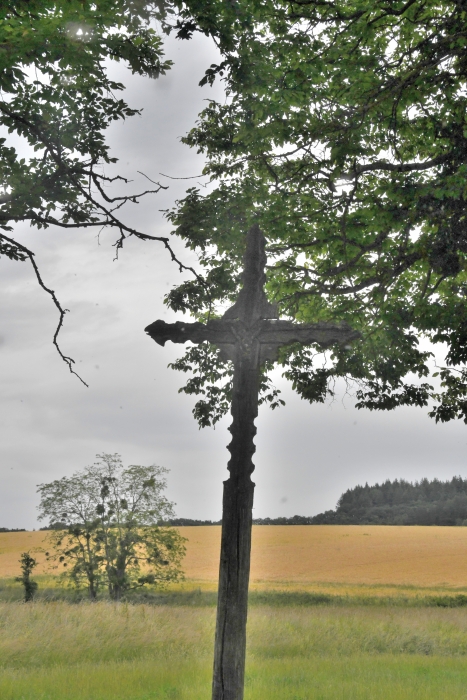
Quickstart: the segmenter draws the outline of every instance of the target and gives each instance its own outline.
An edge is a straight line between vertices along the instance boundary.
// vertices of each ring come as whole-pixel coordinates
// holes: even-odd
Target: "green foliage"
[[[16,577],[16,581],[21,583],[24,588],[24,602],[28,602],[32,601],[37,590],[38,586],[37,582],[31,580],[31,576],[33,569],[37,566],[37,561],[31,556],[29,552],[23,552],[19,561],[21,566],[22,574],[20,577]]]
[[[60,3],[49,1],[15,3],[15,7],[4,5],[0,13],[0,85],[4,97],[0,102],[0,124],[8,133],[20,138],[30,149],[31,157],[21,158],[8,136],[0,140],[0,186],[3,192],[0,202],[0,226],[4,231],[11,230],[11,221],[27,220],[39,228],[51,224],[96,226],[99,220],[112,224],[118,221],[111,213],[111,200],[102,189],[112,181],[101,173],[100,165],[116,161],[110,155],[104,137],[105,130],[113,121],[127,118],[139,112],[126,104],[119,95],[125,86],[110,79],[104,67],[104,60],[124,61],[134,73],[156,77],[170,67],[170,61],[162,61],[162,40],[148,22],[165,17],[163,3],[139,3],[123,0],[116,2],[105,0],[90,4],[77,0]],[[99,192],[103,199],[99,205]]]
[[[387,481],[381,484],[359,486],[348,490],[340,497],[335,511],[327,511],[310,519],[310,524],[368,524],[391,525],[457,525],[467,523],[467,480],[454,476],[451,481],[442,482],[437,479],[431,481],[424,479],[414,484],[403,480]]]
[[[173,369],[185,372],[192,372],[193,375],[179,391],[191,395],[202,395],[203,398],[198,400],[193,410],[193,415],[197,421],[200,428],[215,425],[229,410],[232,394],[233,366],[231,362],[221,360],[219,349],[205,341],[189,348],[183,357],[168,366]],[[259,404],[267,402],[272,409],[284,404],[283,400],[279,398],[279,392],[266,373],[273,363],[267,363],[261,374],[259,389]]]
[[[440,372],[441,380],[441,386],[444,391],[435,395],[439,402],[432,410],[429,415],[437,421],[446,422],[453,419],[463,419],[464,423],[467,423],[467,373],[464,367],[457,376],[447,368],[443,368]]]
[[[118,601],[125,592],[148,585],[163,586],[182,577],[180,563],[185,551],[183,539],[175,529],[157,523],[174,515],[172,505],[162,493],[166,486],[165,469],[154,465],[146,467],[135,465],[124,468],[118,455],[101,454],[95,464],[73,475],[38,487],[41,498],[39,519],[50,518],[53,524],[60,522],[66,526],[62,529],[52,529],[47,539],[53,550],[45,554],[76,588],[87,587],[91,599],[95,599],[101,586],[107,586],[110,597]]]
[[[129,235],[144,240],[158,240],[171,251],[167,238],[150,236],[125,223],[125,204],[137,203],[142,196],[159,191],[162,186],[156,183],[144,192],[128,192],[126,174],[109,171],[118,159],[110,154],[105,137],[106,129],[114,122],[140,113],[120,96],[125,86],[110,77],[108,68],[111,61],[123,62],[133,73],[155,78],[169,70],[172,62],[164,60],[161,38],[153,26],[157,20],[164,26],[171,11],[162,0],[101,0],[91,3],[80,0],[57,1],[53,0],[23,0],[13,3],[0,3],[0,255],[15,261],[29,260],[33,267],[38,283],[51,297],[60,315],[53,343],[73,374],[73,360],[62,353],[57,343],[65,312],[53,291],[45,285],[34,258],[34,251],[12,238],[14,225],[22,221],[40,229],[53,225],[66,229],[79,227],[92,228],[113,227],[117,232],[116,253]]]
[[[466,98],[467,8],[463,0],[392,2],[297,2],[281,0],[200,3],[196,0],[182,5],[179,32],[182,38],[197,30],[215,36],[222,51],[222,62],[206,71],[206,83],[221,77],[229,96],[228,102],[210,102],[184,142],[206,155],[205,171],[215,186],[207,195],[193,188],[168,216],[179,236],[199,254],[205,278],[172,292],[165,301],[176,310],[192,310],[198,315],[218,312],[237,293],[244,236],[251,223],[259,223],[268,240],[267,292],[284,316],[302,322],[344,320],[363,335],[351,348],[335,348],[324,356],[295,347],[284,349],[280,361],[298,393],[309,401],[322,401],[332,393],[333,380],[340,377],[358,382],[358,407],[388,410],[400,405],[426,406],[432,400],[436,419],[467,418],[464,375],[459,381],[448,366],[464,363],[466,355],[467,231],[466,204],[467,145]],[[428,382],[430,353],[419,347],[421,338],[448,345],[441,394]],[[216,405],[195,412],[202,426],[227,409],[222,397]],[[197,384],[208,392],[211,380],[199,364]],[[223,277],[209,278],[221,261]]]

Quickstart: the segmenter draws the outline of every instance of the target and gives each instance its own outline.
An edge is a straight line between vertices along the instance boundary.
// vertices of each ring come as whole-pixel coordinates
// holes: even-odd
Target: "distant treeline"
[[[404,480],[387,480],[381,484],[358,486],[348,490],[340,497],[335,510],[329,510],[315,516],[301,516],[252,519],[255,525],[318,525],[322,524],[389,525],[440,525],[444,526],[467,525],[467,480],[459,476],[444,482],[437,479],[432,480],[424,479],[414,483]],[[222,521],[196,520],[179,518],[169,521],[172,526],[220,525]]]
[[[263,518],[253,519],[253,524],[258,525],[293,525],[312,524],[313,517],[295,515],[289,518],[282,517],[274,518]],[[221,520],[217,521],[205,520],[197,520],[182,518],[175,518],[159,524],[166,524],[179,527],[184,526],[198,526],[221,525]]]
[[[253,524],[260,525],[304,525],[313,524],[313,516],[305,516],[295,515],[289,518],[284,517],[270,518],[263,518],[253,519]]]
[[[200,526],[221,525],[221,521],[202,520],[198,520],[183,518],[175,518],[165,521],[160,521],[159,525],[169,525],[178,527],[189,526]]]
[[[269,518],[257,519],[253,519],[253,524],[258,525],[292,525],[313,524],[313,517],[295,515],[290,518],[280,517],[273,519]],[[167,520],[162,520],[157,523],[161,526],[168,525],[176,527],[191,526],[221,526],[221,520],[216,521],[208,520],[200,520],[184,518],[174,518]],[[67,524],[59,522],[54,522],[45,527],[41,527],[40,530],[52,530],[67,529]]]
[[[424,479],[414,483],[403,480],[386,481],[381,484],[358,486],[348,490],[340,497],[335,510],[329,510],[314,516],[300,516],[252,519],[254,525],[313,525],[330,524],[349,525],[440,525],[444,526],[467,525],[467,479],[463,479],[459,476],[446,481]],[[186,526],[203,526],[220,525],[221,521],[174,518],[167,521],[161,521],[159,525]],[[40,530],[66,528],[65,523],[53,523]],[[0,532],[21,531],[4,528],[0,528]]]
[[[312,524],[364,524],[393,525],[440,525],[444,526],[467,525],[467,481],[458,476],[444,482],[437,479],[430,481],[426,479],[413,483],[404,480],[386,481],[381,484],[358,486],[345,492],[339,499],[336,509],[327,511],[311,518]]]
[[[23,532],[27,531],[23,528],[13,528],[15,529],[0,527],[0,532]]]

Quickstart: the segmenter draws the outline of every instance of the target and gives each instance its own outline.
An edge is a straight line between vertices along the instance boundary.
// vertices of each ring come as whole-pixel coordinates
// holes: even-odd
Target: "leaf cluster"
[[[28,602],[32,601],[38,588],[38,584],[30,578],[33,570],[37,565],[37,561],[33,558],[29,552],[23,552],[19,561],[21,566],[22,573],[21,576],[15,578],[15,580],[23,585],[24,591],[24,602]]]
[[[220,358],[220,350],[206,341],[190,347],[182,358],[173,363],[168,364],[170,368],[186,373],[191,372],[193,376],[189,378],[185,386],[179,389],[179,393],[184,393],[190,395],[202,396],[196,403],[192,412],[200,428],[214,426],[229,410],[232,399],[234,367],[232,362],[226,362]],[[266,403],[273,409],[285,404],[279,396],[280,392],[273,384],[267,373],[272,367],[272,363],[267,363],[262,369],[259,385],[259,405]]]
[[[162,14],[150,3],[119,2],[100,1],[92,4],[75,0],[59,3],[49,2],[24,2],[11,9],[4,5],[0,15],[0,124],[6,132],[20,138],[31,154],[29,158],[20,157],[17,147],[8,145],[8,137],[1,139],[0,149],[2,201],[0,223],[3,230],[11,230],[10,221],[28,220],[39,228],[53,223],[60,225],[94,225],[112,222],[111,211],[98,203],[99,195],[108,205],[113,203],[103,190],[110,182],[102,167],[117,160],[111,157],[104,136],[105,129],[114,121],[127,118],[139,113],[118,96],[125,86],[109,78],[104,63],[108,59],[126,62],[133,73],[156,77],[170,67],[170,61],[163,61],[162,39],[149,24],[150,19]]]

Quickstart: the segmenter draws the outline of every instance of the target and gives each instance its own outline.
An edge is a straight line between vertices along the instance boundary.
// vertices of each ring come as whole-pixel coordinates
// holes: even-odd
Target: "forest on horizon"
[[[295,515],[291,517],[265,518],[253,519],[255,525],[303,525],[312,524],[367,525],[437,525],[446,526],[467,525],[467,480],[455,475],[450,481],[442,481],[436,478],[430,481],[426,478],[414,483],[402,479],[388,480],[380,484],[357,486],[349,489],[340,496],[335,510],[329,510],[314,516]],[[179,526],[202,525],[220,525],[220,521],[201,521],[177,518],[170,521],[170,525]]]
[[[393,481],[387,480],[381,484],[358,486],[347,490],[339,499],[335,510],[329,510],[310,518],[311,524],[413,525],[435,525],[444,526],[467,525],[467,480],[457,475],[449,481],[423,479],[414,483],[402,479]]]

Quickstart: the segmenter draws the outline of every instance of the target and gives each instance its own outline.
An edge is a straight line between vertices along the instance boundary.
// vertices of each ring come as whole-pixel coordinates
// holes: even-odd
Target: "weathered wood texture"
[[[243,286],[234,305],[227,310],[221,319],[210,321],[206,324],[180,322],[168,324],[160,320],[147,327],[146,332],[161,346],[169,339],[176,343],[208,341],[220,347],[222,359],[234,362],[231,435],[232,439],[228,447],[232,457],[227,465],[231,476],[224,484],[222,530],[212,700],[243,700],[248,592],[250,561],[252,516],[254,485],[252,481],[255,427],[254,422],[258,412],[258,397],[260,369],[265,360],[275,360],[281,346],[295,342],[306,344],[317,343],[325,347],[337,342],[348,342],[360,336],[346,325],[321,323],[297,325],[288,321],[278,320],[277,306],[269,303],[264,291],[266,257],[265,252],[265,240],[259,226],[255,225],[248,231],[242,278]]]
[[[256,432],[254,421],[258,412],[258,376],[257,365],[250,356],[238,359],[235,363],[232,409],[233,422],[229,429],[232,435],[232,440],[228,447],[232,455],[228,465],[230,476],[224,484],[221,547],[213,680],[213,700],[241,700],[243,696],[243,685],[246,647],[246,631],[251,542],[252,515],[254,486],[250,476],[254,469],[252,457],[255,450],[254,439]]]

